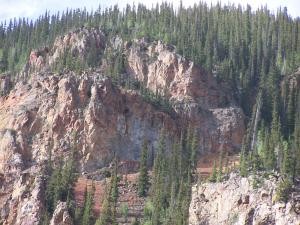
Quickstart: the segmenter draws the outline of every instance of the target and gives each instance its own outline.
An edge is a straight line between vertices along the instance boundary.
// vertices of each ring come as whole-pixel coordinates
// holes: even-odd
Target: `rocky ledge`
[[[218,224],[227,225],[265,225],[269,224],[284,225],[299,225],[300,219],[300,186],[293,188],[295,189],[287,203],[276,201],[276,191],[281,178],[278,176],[274,176],[270,175],[268,178],[264,179],[252,176],[248,178],[244,178],[234,173],[232,173],[227,181],[219,183],[206,183],[199,185],[195,185],[192,189],[192,198],[189,210],[189,225],[214,225]],[[262,179],[260,184],[258,179]]]

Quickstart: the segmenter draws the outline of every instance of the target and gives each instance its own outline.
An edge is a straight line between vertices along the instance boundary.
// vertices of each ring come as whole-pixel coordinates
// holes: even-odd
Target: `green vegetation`
[[[255,172],[260,170],[277,171],[293,180],[300,175],[299,165],[300,147],[299,143],[300,135],[300,115],[300,95],[298,94],[296,108],[293,118],[294,122],[293,127],[285,131],[280,118],[278,106],[276,102],[273,105],[272,119],[268,127],[267,122],[265,118],[260,118],[259,131],[257,132],[257,142],[251,147],[249,143],[254,140],[252,136],[256,134],[251,128],[251,122],[244,142],[244,146],[242,150],[240,166],[241,174],[245,176],[250,172]]]
[[[214,160],[212,172],[208,180],[211,182],[216,182],[217,180],[217,172],[216,163]]]
[[[142,224],[153,224],[157,225],[162,224],[187,224],[187,220],[190,197],[190,191],[192,179],[192,173],[196,167],[190,162],[195,160],[193,151],[193,146],[196,146],[196,138],[195,140],[196,133],[190,131],[185,134],[182,134],[181,140],[175,144],[171,150],[171,157],[168,156],[166,145],[166,138],[163,132],[161,134],[154,162],[152,184],[150,190],[150,194],[146,203],[144,213],[144,219]]]
[[[93,184],[92,190],[88,191],[86,187],[84,203],[83,208],[83,213],[81,218],[81,223],[78,223],[78,221],[75,221],[75,223],[77,222],[78,224],[85,225],[90,225],[93,220],[93,214],[92,209],[93,205],[94,187],[94,185]]]
[[[292,183],[290,179],[282,179],[284,180],[280,181],[278,188],[276,191],[274,200],[276,201],[280,201],[287,202],[288,198],[289,200],[289,195],[291,191],[292,187]]]
[[[249,4],[244,10],[240,5],[236,7],[232,5],[222,6],[218,4],[210,7],[205,3],[201,2],[197,5],[185,9],[181,3],[178,9],[167,3],[158,4],[149,10],[142,4],[135,6],[128,6],[122,11],[116,6],[103,10],[99,7],[95,12],[88,12],[84,9],[69,10],[52,15],[47,12],[35,21],[29,21],[25,19],[14,19],[0,24],[0,73],[9,71],[12,76],[16,75],[23,67],[27,61],[31,50],[51,46],[57,36],[81,27],[102,29],[108,38],[118,35],[125,41],[145,37],[151,40],[161,40],[176,47],[176,51],[205,69],[220,82],[226,84],[231,88],[233,96],[249,118],[247,132],[244,141],[240,159],[240,172],[243,177],[259,171],[279,172],[287,178],[280,183],[277,194],[278,200],[286,201],[292,184],[300,174],[300,94],[299,89],[290,84],[287,76],[300,66],[300,18],[290,18],[286,8],[281,8],[274,15],[265,6],[253,12]],[[195,131],[190,130],[183,133],[180,140],[168,151],[164,134],[160,138],[154,161],[152,184],[149,184],[147,161],[147,144],[142,147],[140,176],[138,187],[140,196],[148,197],[143,224],[159,225],[164,224],[187,225],[187,216],[191,185],[195,171],[197,142]],[[172,108],[169,102],[158,93],[151,92],[144,85],[126,77],[126,60],[122,51],[123,45],[118,49],[107,48],[104,52],[97,50],[93,43],[85,59],[74,56],[68,49],[53,68],[56,72],[68,69],[80,72],[88,67],[99,67],[101,62],[109,62],[105,72],[111,77],[114,84],[139,91],[144,100],[171,114]],[[86,191],[84,209],[79,209],[72,205],[75,176],[73,159],[54,167],[50,159],[47,173],[49,177],[46,183],[46,210],[43,220],[43,225],[48,223],[58,201],[67,201],[71,213],[81,225],[95,222],[91,211],[93,191]],[[96,221],[98,225],[116,224],[116,205],[118,197],[118,184],[117,161],[115,158],[114,169],[111,173],[111,181],[107,188],[102,212]],[[210,181],[221,181],[224,176],[223,166],[224,158],[223,152],[220,156],[218,170],[215,162]],[[258,186],[260,181],[255,181],[253,185]],[[234,214],[232,220],[236,220]]]
[[[128,205],[123,203],[120,207],[120,209],[121,213],[125,220],[125,222],[127,222],[128,214],[129,210]]]
[[[185,8],[181,4],[177,10],[167,3],[163,3],[150,9],[141,4],[134,6],[127,5],[123,11],[116,6],[104,10],[100,7],[92,13],[80,9],[70,10],[51,15],[47,12],[35,21],[29,21],[21,18],[8,21],[0,24],[0,67],[1,71],[17,71],[22,68],[32,49],[51,45],[56,37],[76,28],[85,27],[89,29],[93,27],[102,29],[109,38],[117,34],[124,40],[131,40],[135,38],[147,37],[151,40],[160,40],[176,46],[177,52],[201,65],[214,74],[218,80],[228,83],[232,88],[234,95],[243,107],[247,115],[251,114],[252,105],[248,103],[249,97],[258,86],[270,86],[264,92],[266,105],[264,111],[269,123],[272,116],[268,112],[274,99],[272,93],[275,89],[271,87],[275,82],[278,86],[279,76],[291,73],[300,63],[300,41],[299,29],[300,23],[299,18],[294,19],[289,16],[286,8],[282,8],[274,15],[266,7],[253,11],[249,5],[243,10],[240,4],[236,7],[232,5],[222,6],[218,4],[210,7],[205,3],[200,3],[193,7]],[[58,69],[68,67],[79,71],[87,66],[99,66],[101,55],[110,63],[110,74],[115,75],[125,70],[126,63],[122,54],[110,52],[94,52],[96,48],[92,46],[86,61],[81,63],[68,53],[59,62],[63,65],[57,65]],[[288,92],[286,104],[288,111],[293,114],[294,95]],[[285,129],[289,130],[293,129],[293,116],[287,116],[288,125]]]
[[[117,202],[119,193],[118,192],[118,184],[119,180],[117,168],[118,168],[118,162],[117,157],[115,157],[113,163],[114,167],[113,168],[112,174],[110,182],[106,188],[105,197],[102,203],[102,210],[100,214],[98,219],[96,221],[96,225],[105,225],[110,224],[114,225],[116,224]]]
[[[43,216],[41,224],[48,224],[50,219],[58,202],[58,201],[62,201],[67,202],[68,207],[71,215],[75,214],[74,213],[73,196],[73,192],[74,184],[76,180],[74,162],[74,157],[72,156],[64,165],[60,164],[57,168],[50,167],[50,176],[47,181],[45,193],[45,204],[46,210]]]
[[[138,184],[138,192],[139,196],[143,196],[145,197],[147,193],[149,185],[149,179],[147,163],[148,161],[148,150],[147,143],[145,140],[142,147],[142,150],[140,162],[140,166]]]

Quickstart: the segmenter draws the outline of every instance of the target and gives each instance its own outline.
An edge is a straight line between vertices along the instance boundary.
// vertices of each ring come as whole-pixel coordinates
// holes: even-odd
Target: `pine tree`
[[[152,201],[155,206],[151,220],[153,225],[159,225],[161,220],[161,216],[163,216],[161,213],[164,209],[166,203],[166,199],[167,195],[165,187],[166,187],[166,183],[165,181],[167,173],[167,168],[165,155],[166,153],[166,149],[165,136],[162,130],[160,137],[157,151],[154,163],[153,184],[151,189],[152,195]]]
[[[297,177],[299,177],[300,175],[300,91],[297,98],[297,107],[294,130],[292,147],[293,165],[294,165],[293,172],[293,180]]]
[[[140,162],[140,166],[138,182],[138,192],[139,196],[141,196],[145,197],[147,193],[149,185],[149,178],[147,165],[148,153],[148,149],[146,140],[145,140],[142,147],[142,150]]]
[[[248,174],[248,165],[247,161],[248,159],[247,155],[243,150],[240,157],[240,173],[242,177],[246,177]]]
[[[195,170],[197,166],[197,153],[198,143],[196,130],[194,130],[192,134],[191,140],[190,141],[191,143],[189,144],[190,148],[190,164],[191,170]]]
[[[212,172],[209,178],[209,181],[212,182],[216,182],[217,180],[217,174],[218,172],[216,167],[216,163],[214,160]]]
[[[216,181],[218,182],[222,181],[223,171],[223,163],[224,155],[223,148],[220,153],[219,160],[219,168],[217,172]]]
[[[118,185],[119,181],[118,174],[118,161],[117,157],[115,157],[114,162],[114,167],[112,172],[111,183],[111,193],[110,191],[111,197],[110,196],[111,202],[111,218],[110,218],[112,225],[116,224],[117,208],[117,202],[119,194],[118,191]]]
[[[108,187],[107,185],[105,191],[105,196],[103,201],[102,203],[102,207],[100,215],[96,222],[96,225],[106,225],[111,223],[111,213],[112,215],[111,206],[111,183]]]
[[[278,107],[276,99],[273,106],[272,120],[270,138],[270,143],[268,152],[267,163],[266,165],[267,169],[276,169],[277,165],[276,160],[276,154],[275,152],[278,146],[278,142],[281,140],[280,133],[280,127],[281,129],[279,117],[277,111],[277,107]]]
[[[294,166],[293,164],[294,162],[292,154],[292,149],[289,145],[288,142],[284,141],[283,146],[283,160],[281,168],[282,168],[281,171],[282,173],[287,175],[291,177],[293,176],[293,170]]]
[[[60,197],[61,185],[61,172],[62,168],[60,167],[54,170],[53,171],[49,179],[48,184],[47,183],[45,194],[46,192],[46,199],[45,199],[47,210],[50,214],[53,213],[53,212]]]
[[[93,220],[92,210],[93,204],[94,186],[93,184],[92,190],[88,191],[86,187],[86,192],[85,196],[83,212],[81,225],[90,225],[92,220]]]

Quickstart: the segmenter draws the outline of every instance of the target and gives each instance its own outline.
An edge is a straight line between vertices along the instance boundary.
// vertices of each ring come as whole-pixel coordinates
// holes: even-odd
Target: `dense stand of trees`
[[[180,225],[187,224],[188,220],[188,210],[190,199],[191,185],[195,177],[193,177],[194,171],[196,167],[196,157],[197,141],[195,132],[190,131],[185,134],[183,134],[180,141],[176,142],[172,148],[167,152],[165,136],[162,132],[158,145],[155,158],[154,160],[153,173],[149,196],[145,206],[144,217],[142,224],[163,225],[173,224]]]
[[[298,94],[295,98],[295,103],[293,104],[294,112],[290,112],[290,110],[285,111],[279,107],[277,100],[272,103],[271,122],[268,124],[267,118],[264,118],[265,115],[257,115],[260,113],[254,112],[246,135],[244,139],[244,145],[241,154],[241,174],[247,176],[249,171],[257,171],[261,170],[278,171],[294,181],[300,174],[300,131],[300,93],[298,90]],[[280,116],[280,108],[285,114],[284,115],[292,118],[293,122],[291,123],[285,123],[283,116]],[[257,129],[253,129],[253,120],[260,120],[257,125]],[[255,111],[259,108],[258,104],[263,104],[260,99],[254,107]],[[288,114],[293,113],[293,116]],[[254,142],[253,145],[249,143]],[[276,97],[280,99],[282,98]]]
[[[278,112],[285,138],[293,132],[297,95],[296,90],[290,90],[287,86],[283,97],[280,101],[279,87],[282,76],[289,74],[295,70],[300,64],[300,18],[290,18],[286,8],[280,8],[274,15],[265,7],[253,11],[249,5],[244,9],[240,6],[229,5],[223,6],[219,4],[209,6],[205,3],[200,3],[190,7],[186,8],[181,5],[176,9],[170,4],[166,3],[158,4],[150,9],[141,4],[132,6],[128,5],[122,10],[116,6],[103,9],[99,7],[95,12],[90,12],[84,9],[69,10],[52,15],[47,12],[34,21],[30,21],[26,19],[14,19],[0,24],[0,72],[10,71],[14,73],[21,69],[27,60],[31,49],[51,45],[56,37],[67,32],[72,29],[84,26],[85,28],[100,27],[108,37],[118,35],[125,40],[130,40],[134,38],[147,37],[151,40],[159,39],[176,46],[177,52],[204,67],[221,81],[227,83],[231,86],[233,94],[243,108],[246,115],[250,116],[255,100],[256,93],[261,92],[263,105],[261,111],[267,126],[271,124],[273,103],[277,101]],[[115,52],[108,51],[102,56],[110,63],[108,73],[118,80],[117,74],[125,72],[124,68],[126,61],[121,52]],[[67,53],[64,59],[58,60],[64,64],[56,67],[68,67],[79,70],[86,65],[95,67],[101,60],[94,60],[96,57],[92,47],[90,55],[86,60],[91,62],[81,64],[77,61],[73,63]]]
[[[278,86],[268,89],[262,86],[261,92],[258,96],[254,106],[252,116],[248,126],[247,134],[245,135],[240,161],[240,171],[242,176],[248,176],[250,173],[255,175],[259,172],[280,173],[284,179],[280,181],[276,195],[276,200],[287,201],[292,190],[293,183],[298,183],[300,179],[300,122],[300,91],[289,86],[285,91],[289,94],[284,93],[280,95],[279,90],[278,82],[274,83]],[[269,98],[264,97],[268,91],[272,92]],[[291,84],[289,83],[281,82],[283,86]],[[265,108],[270,107],[270,109]]]
[[[118,162],[116,157],[114,160],[114,165],[110,182],[107,186],[104,200],[102,203],[102,210],[100,214],[98,219],[96,221],[95,225],[105,225],[109,224],[113,225],[117,224],[116,218],[117,216],[117,203],[119,194],[118,191],[118,184],[119,180],[117,168],[118,168]]]
[[[186,9],[181,4],[177,10],[169,3],[158,4],[149,10],[143,4],[128,6],[121,10],[116,6],[104,9],[99,8],[93,12],[89,12],[84,9],[69,10],[52,15],[47,12],[34,21],[26,19],[14,19],[0,24],[0,73],[9,71],[12,76],[22,69],[32,49],[50,46],[56,37],[81,26],[101,28],[108,37],[118,35],[124,40],[130,40],[134,38],[147,37],[151,40],[159,39],[176,46],[177,52],[201,65],[219,81],[229,85],[234,96],[243,108],[245,113],[249,118],[248,128],[241,154],[241,174],[245,176],[254,171],[264,170],[277,171],[285,175],[289,180],[281,185],[284,195],[287,184],[296,180],[300,173],[300,92],[284,78],[300,66],[300,18],[290,18],[285,7],[273,14],[265,7],[253,11],[249,5],[244,9],[240,6],[229,5],[225,6],[218,4],[209,6],[205,3],[200,3]],[[153,169],[152,185],[148,184],[147,161],[147,145],[143,147],[141,174],[139,181],[139,195],[148,196],[143,224],[187,224],[187,211],[193,172],[196,164],[195,159],[197,142],[192,132],[188,132],[171,150],[170,157],[166,157],[166,147],[164,135],[160,138]],[[70,201],[72,197],[73,163],[50,170],[46,191],[46,205],[45,222],[53,211],[58,200]],[[108,51],[101,56],[109,62],[108,73],[116,84],[121,84],[130,88],[138,86],[145,99],[169,110],[169,104],[158,95],[153,94],[134,81],[120,80],[119,74],[125,73],[126,62],[121,51],[112,52]],[[112,174],[111,182],[107,190],[103,214],[97,219],[95,224],[115,224],[118,176],[116,169]],[[68,54],[64,55],[55,69],[67,68],[79,70],[87,66],[98,66],[97,54],[91,50],[87,58],[87,63],[73,60]],[[90,224],[95,222],[91,212],[92,192],[87,191],[83,210],[75,210],[74,214],[82,224]],[[218,181],[222,175],[222,168],[215,168],[210,180]],[[219,156],[221,166],[223,156]]]
[[[147,143],[148,142],[144,141],[142,148],[141,154],[139,175],[138,184],[138,192],[139,196],[141,196],[145,197],[147,194],[150,183],[149,182],[148,165],[148,148]]]
[[[99,27],[109,36],[118,35],[127,40],[146,36],[152,39],[160,39],[176,46],[178,52],[198,63],[214,74],[218,79],[229,83],[232,87],[237,98],[243,106],[247,114],[250,115],[252,108],[247,102],[249,96],[255,92],[261,80],[270,81],[277,78],[272,76],[276,73],[275,68],[279,71],[279,75],[291,73],[300,63],[300,18],[293,19],[289,16],[286,8],[279,9],[276,14],[271,13],[266,7],[253,11],[249,5],[244,9],[240,6],[229,5],[225,6],[217,5],[209,6],[205,3],[200,3],[192,7],[186,8],[181,5],[175,10],[171,4],[163,3],[148,10],[144,5],[133,6],[127,5],[122,11],[116,6],[103,9],[99,8],[94,12],[89,12],[85,10],[69,10],[52,15],[47,12],[33,22],[26,19],[14,19],[0,24],[0,71],[17,71],[24,65],[31,49],[51,45],[56,37],[72,29],[83,26],[88,27]]]
[[[75,211],[74,212],[75,207],[74,200],[73,190],[76,179],[75,170],[74,158],[73,156],[63,164],[62,162],[56,167],[54,167],[51,162],[48,167],[46,172],[49,176],[46,181],[45,198],[45,208],[44,212],[42,216],[41,224],[49,224],[50,220],[55,209],[59,201],[63,201],[66,202],[69,209],[71,215],[74,215]]]

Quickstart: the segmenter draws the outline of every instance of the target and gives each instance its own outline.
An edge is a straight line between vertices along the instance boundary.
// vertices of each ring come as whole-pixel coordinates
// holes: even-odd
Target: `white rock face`
[[[274,202],[275,191],[278,183],[275,177],[266,180],[260,187],[256,188],[253,187],[253,177],[243,178],[235,174],[231,174],[229,180],[221,183],[207,183],[197,186],[196,184],[192,189],[192,198],[189,211],[189,225],[217,225],[215,224],[229,225],[233,224],[238,225],[265,225],[269,224],[276,225],[299,225],[300,221],[300,215],[296,213],[297,209],[296,208],[298,203],[291,199],[288,203],[278,202]]]
[[[50,222],[50,225],[73,225],[73,222],[71,216],[69,214],[66,202],[59,202],[56,207],[55,212],[54,210],[53,216]]]

